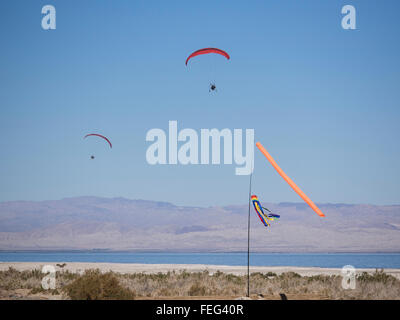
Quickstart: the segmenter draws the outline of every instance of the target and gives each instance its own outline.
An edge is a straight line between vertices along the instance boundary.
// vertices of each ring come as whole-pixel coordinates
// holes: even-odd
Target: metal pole
[[[247,264],[247,297],[249,297],[250,293],[250,275],[249,271],[250,261],[250,217],[251,199],[251,193],[252,175],[252,171],[250,177],[249,192],[248,211],[248,237]]]

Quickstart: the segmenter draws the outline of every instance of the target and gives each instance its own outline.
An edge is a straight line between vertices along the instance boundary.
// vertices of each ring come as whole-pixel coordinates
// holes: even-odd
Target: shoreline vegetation
[[[247,287],[247,266],[241,266],[143,264],[95,263],[0,262],[0,299],[14,300],[35,299],[66,299],[89,300],[112,299],[225,299],[245,299]],[[400,299],[400,269],[356,269],[356,288],[347,290],[342,288],[343,277],[340,269],[334,268],[292,267],[250,267],[250,298],[265,300],[281,299],[283,295],[288,299]],[[44,265],[55,266],[55,288],[47,290],[42,288],[42,279],[50,274],[41,273]]]

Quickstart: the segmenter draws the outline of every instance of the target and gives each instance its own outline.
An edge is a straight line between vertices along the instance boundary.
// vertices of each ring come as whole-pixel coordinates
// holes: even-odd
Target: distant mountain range
[[[194,207],[176,206],[171,203],[118,198],[78,197],[52,201],[32,202],[28,201],[0,202],[0,250],[44,250],[99,249],[143,251],[247,251],[247,205],[218,207]],[[251,251],[278,252],[400,252],[400,205],[382,206],[369,205],[323,204],[318,205],[327,216],[321,219],[304,203],[289,203],[263,204],[281,216],[281,220],[272,222],[272,228],[264,228],[251,207]]]

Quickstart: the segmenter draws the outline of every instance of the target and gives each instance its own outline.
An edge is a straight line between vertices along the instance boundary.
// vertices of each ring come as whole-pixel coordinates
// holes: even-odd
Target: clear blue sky
[[[0,201],[19,200],[40,200],[87,195],[168,201],[177,204],[208,206],[247,203],[248,176],[234,176],[235,165],[153,166],[146,164],[145,153],[149,144],[145,140],[146,132],[153,128],[168,129],[168,120],[177,120],[179,129],[224,128],[255,128],[255,140],[262,142],[284,170],[316,203],[348,203],[398,204],[400,199],[400,135],[399,131],[400,109],[400,4],[398,0],[338,1],[333,0],[209,1],[17,1],[5,0],[0,2],[0,183]],[[253,191],[265,202],[301,201],[256,149]],[[189,53],[202,47],[217,47],[230,52],[231,61],[216,57],[194,61],[187,69],[184,62]],[[44,32],[41,27],[41,7],[46,4],[55,5],[57,12],[57,30]],[[342,30],[341,25],[341,7],[350,3],[357,8],[357,30]],[[83,135],[91,132],[100,132],[112,140],[114,149],[110,150],[94,139],[82,140]],[[217,83],[218,94],[208,94],[211,69]],[[93,152],[96,160],[89,159]]]

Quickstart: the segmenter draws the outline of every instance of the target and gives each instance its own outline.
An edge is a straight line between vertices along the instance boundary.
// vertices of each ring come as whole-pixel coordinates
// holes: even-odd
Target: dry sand
[[[67,270],[71,272],[82,272],[88,269],[99,269],[103,272],[111,271],[124,274],[141,273],[151,274],[154,273],[166,273],[169,271],[179,272],[184,270],[188,272],[201,272],[206,270],[211,274],[218,271],[238,275],[242,275],[247,274],[247,266],[204,265],[198,264],[139,264],[117,263],[93,263],[67,262],[63,269],[57,266],[61,262],[0,262],[0,270],[2,271],[12,267],[20,271],[27,270],[41,269],[45,265],[53,265],[57,270]],[[250,268],[250,273],[259,272],[263,273],[272,272],[279,274],[286,272],[296,272],[302,276],[325,275],[341,275],[341,268],[298,267],[278,266],[263,266],[261,267],[255,266]],[[389,274],[400,280],[400,269],[384,269],[385,273]],[[356,269],[357,274],[364,272],[373,273],[376,269],[364,269]]]

